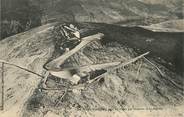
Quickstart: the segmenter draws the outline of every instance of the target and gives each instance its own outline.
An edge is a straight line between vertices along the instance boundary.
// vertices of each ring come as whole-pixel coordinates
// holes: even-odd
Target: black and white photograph
[[[184,0],[0,0],[0,117],[184,117]]]

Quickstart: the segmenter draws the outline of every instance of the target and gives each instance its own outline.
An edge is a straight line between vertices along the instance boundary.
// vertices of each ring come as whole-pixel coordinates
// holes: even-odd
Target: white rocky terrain
[[[41,90],[41,86],[43,78],[13,66],[5,64],[4,73],[4,110],[0,112],[0,117],[41,117],[84,116],[96,116],[103,114],[102,116],[119,116],[132,117],[136,116],[161,117],[165,116],[170,117],[183,117],[184,102],[183,85],[184,80],[181,74],[182,66],[182,51],[183,43],[182,39],[183,33],[183,20],[179,18],[181,14],[180,7],[182,1],[168,0],[163,0],[159,1],[155,0],[117,0],[113,1],[109,0],[97,0],[93,1],[85,0],[73,0],[69,3],[64,0],[54,0],[55,7],[51,7],[51,2],[44,0],[41,7],[45,7],[48,20],[47,22],[53,22],[4,39],[0,41],[0,59],[23,67],[44,76],[45,72],[43,65],[50,60],[61,54],[56,48],[57,45],[53,31],[54,26],[58,26],[68,20],[82,28],[100,28],[99,32],[105,35],[103,39],[90,44],[69,58],[65,64],[75,66],[88,65],[107,62],[120,61],[125,62],[148,51],[151,53],[146,58],[157,66],[158,68],[143,58],[125,67],[121,67],[114,70],[108,67],[108,73],[98,82],[94,82],[79,93],[73,92],[68,92],[59,104],[55,105],[59,98],[63,95],[64,91],[54,90]],[[48,81],[48,85],[53,88],[58,88],[57,78],[52,77]],[[89,22],[87,23],[75,23],[77,22]]]

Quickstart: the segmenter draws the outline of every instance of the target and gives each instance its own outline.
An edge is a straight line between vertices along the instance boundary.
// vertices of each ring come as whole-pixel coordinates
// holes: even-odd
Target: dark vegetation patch
[[[2,6],[1,11],[1,38],[0,40],[4,38],[30,29],[41,25],[41,20],[42,14],[43,12],[39,6],[39,4],[33,4],[31,1],[27,0],[2,0],[1,5]]]

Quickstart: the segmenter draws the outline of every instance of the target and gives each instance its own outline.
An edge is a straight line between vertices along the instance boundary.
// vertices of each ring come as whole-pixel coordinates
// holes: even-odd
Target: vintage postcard
[[[184,117],[184,16],[184,0],[1,0],[0,35],[0,117]]]

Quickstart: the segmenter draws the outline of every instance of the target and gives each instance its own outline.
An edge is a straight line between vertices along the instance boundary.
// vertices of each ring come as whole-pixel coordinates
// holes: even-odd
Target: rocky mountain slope
[[[51,25],[47,25],[22,33],[19,34],[5,39],[0,42],[0,59],[3,60],[13,63],[17,65],[22,66],[40,74],[42,74],[43,70],[42,68],[44,63],[50,58],[54,47],[52,40],[50,29],[52,29],[52,23]],[[19,117],[23,108],[24,104],[27,100],[33,93],[35,89],[38,85],[41,79],[41,78],[23,70],[17,68],[13,66],[7,65],[5,65],[4,72],[4,81],[5,79],[4,88],[5,91],[4,96],[4,111],[1,111],[0,114],[1,117]]]
[[[167,2],[166,0],[163,2],[157,2],[154,0],[151,2],[140,0],[112,0],[114,1],[108,0],[97,0],[93,1],[87,0],[52,0],[53,1],[47,0],[41,0],[36,2],[37,1],[31,0],[35,2],[37,3],[35,4],[40,4],[40,7],[44,9],[46,18],[51,21],[53,20],[66,21],[93,22],[114,23],[136,20],[142,20],[143,24],[149,24],[149,22],[158,22],[170,19],[181,19],[183,15],[183,11],[182,6],[183,5],[182,0],[175,1],[171,0],[173,2]]]
[[[183,107],[184,103],[183,84],[184,80],[181,75],[183,71],[182,65],[184,61],[182,57],[183,42],[182,38],[184,34],[182,25],[183,23],[183,4],[182,0],[105,0],[30,0],[35,4],[39,5],[43,9],[45,13],[42,18],[42,22],[47,24],[4,39],[0,41],[0,59],[22,66],[43,76],[45,75],[45,70],[42,68],[45,63],[61,54],[56,48],[56,42],[54,38],[53,27],[61,24],[59,23],[48,23],[57,21],[62,22],[87,22],[85,23],[73,23],[82,28],[97,28],[99,32],[104,33],[105,37],[100,41],[95,42],[89,45],[68,59],[65,64],[74,66],[89,65],[97,63],[110,62],[118,60],[126,61],[150,50],[150,54],[146,57],[159,68],[157,68],[145,59],[141,59],[123,68],[121,67],[117,69],[113,70],[108,69],[108,73],[98,82],[93,83],[81,92],[68,92],[61,102],[56,107],[55,105],[59,98],[63,95],[63,91],[41,90],[42,78],[25,71],[9,65],[5,65],[4,71],[5,89],[4,111],[0,111],[0,117],[44,117],[63,116],[96,116],[99,110],[109,112],[108,117],[113,110],[119,110],[114,113],[120,116],[136,116],[140,111],[147,116],[153,117],[158,115],[170,117],[174,116],[179,117],[183,116]],[[58,82],[61,83],[63,82],[53,77],[48,80],[48,85],[54,88],[58,88]],[[143,28],[139,25],[149,26]],[[131,109],[136,110],[131,112]],[[159,70],[163,73],[162,75]]]
[[[0,113],[2,117],[13,116],[22,116],[26,117],[37,116],[37,117],[46,115],[49,112],[53,112],[57,115],[63,115],[68,116],[76,111],[85,110],[88,114],[93,110],[118,110],[130,108],[151,108],[176,109],[176,114],[180,114],[182,112],[179,108],[175,108],[183,105],[183,100],[182,85],[183,79],[173,71],[163,66],[163,63],[168,63],[169,60],[174,60],[171,55],[167,60],[167,55],[159,56],[163,54],[156,52],[157,41],[164,42],[165,39],[172,41],[173,46],[166,46],[168,43],[163,43],[167,49],[172,49],[169,51],[173,54],[177,51],[176,46],[180,38],[180,34],[165,33],[165,34],[152,32],[141,28],[133,27],[120,27],[115,25],[83,23],[79,25],[82,28],[95,28],[99,27],[105,35],[104,39],[102,41],[93,43],[71,57],[68,63],[75,65],[89,65],[95,63],[111,62],[117,60],[121,60],[126,61],[144,52],[149,51],[151,52],[149,59],[158,66],[165,75],[163,78],[155,67],[150,64],[143,59],[140,60],[124,68],[120,68],[114,71],[109,71],[102,81],[93,84],[79,94],[69,92],[64,99],[57,107],[53,106],[58,98],[64,94],[62,92],[54,91],[40,91],[39,87],[41,82],[41,78],[11,66],[6,65],[5,70],[5,110]],[[58,51],[53,49],[55,44],[52,30],[54,24],[50,24],[37,28],[31,30],[5,39],[0,42],[0,49],[1,53],[0,58],[7,61],[20,65],[40,74],[44,75],[43,65],[51,58],[53,59],[53,52],[57,54]],[[52,87],[57,86],[55,80],[51,79],[48,81]],[[161,52],[167,51],[163,49]],[[139,73],[138,70],[141,65]],[[158,57],[162,57],[157,60]],[[83,116],[86,116],[85,112]],[[128,115],[132,113],[127,113]],[[11,111],[11,115],[9,115]]]
[[[88,86],[80,92],[68,92],[62,100],[58,104],[58,99],[66,93],[59,91],[52,91],[48,90],[40,91],[39,89],[35,90],[35,94],[31,97],[27,103],[27,110],[25,110],[23,116],[27,117],[42,116],[46,116],[49,112],[53,113],[57,116],[74,116],[78,115],[76,112],[84,111],[85,112],[82,116],[90,115],[91,116],[94,114],[89,112],[92,111],[99,110],[104,111],[133,109],[158,108],[165,110],[169,109],[173,109],[175,107],[182,106],[183,104],[182,84],[183,80],[180,76],[171,71],[157,61],[153,56],[159,56],[159,54],[154,52],[154,48],[150,48],[151,56],[148,58],[157,65],[164,75],[163,77],[157,70],[157,69],[148,62],[143,59],[140,60],[123,68],[119,68],[114,70],[109,69],[108,73],[99,82],[95,82]],[[143,32],[147,31],[140,28],[130,28],[124,27],[124,28],[111,25],[99,24],[90,24],[86,23],[78,26],[87,28],[98,27],[102,27],[102,33],[106,34],[102,41],[95,42],[89,45],[83,49],[67,60],[66,64],[74,66],[88,65],[107,62],[111,62],[120,60],[125,61],[129,60],[143,52],[147,50],[140,50],[145,49],[145,44],[142,49],[140,46],[149,39],[149,36],[145,36]],[[55,81],[62,83],[59,79],[52,77],[47,81],[48,85],[52,88],[58,88],[59,86],[58,84],[57,86]],[[156,41],[163,41],[163,38],[169,38],[165,35],[160,35],[162,39],[158,39],[157,33],[153,33],[152,36]],[[133,116],[128,111],[124,116]],[[175,108],[177,113],[176,116],[182,111]],[[134,47],[141,48],[137,51]],[[134,38],[132,38],[128,35],[133,35]],[[118,29],[121,33],[116,32]],[[131,39],[131,41],[126,39],[126,38]],[[154,42],[149,42],[153,44],[154,46]],[[58,54],[59,50],[55,53]],[[173,35],[173,39],[176,39]],[[136,44],[133,43],[135,40]],[[124,35],[124,37],[119,35]],[[164,57],[162,55],[161,59]],[[110,26],[111,32],[109,29]],[[140,68],[140,71],[137,70]]]

